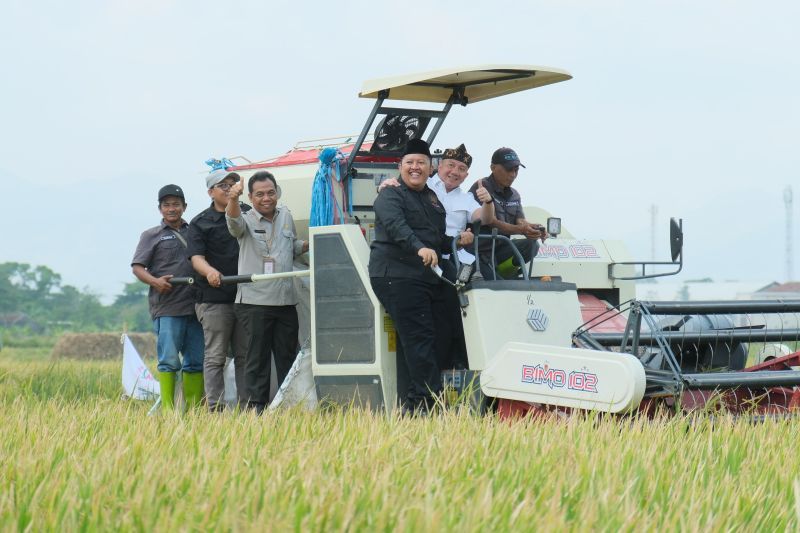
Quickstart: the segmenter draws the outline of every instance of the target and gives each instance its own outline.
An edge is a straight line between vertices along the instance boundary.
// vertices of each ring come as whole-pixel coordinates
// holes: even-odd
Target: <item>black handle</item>
[[[235,275],[231,276],[221,276],[221,283],[224,285],[231,285],[241,283],[248,283],[252,282],[252,275]]]

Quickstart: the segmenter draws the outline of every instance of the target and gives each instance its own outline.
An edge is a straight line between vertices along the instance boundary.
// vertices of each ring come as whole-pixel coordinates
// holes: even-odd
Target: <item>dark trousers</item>
[[[209,409],[213,411],[224,407],[225,388],[224,371],[228,357],[233,357],[236,387],[238,402],[242,407],[246,406],[247,394],[244,381],[246,348],[244,331],[240,322],[236,320],[235,303],[197,303],[195,306],[196,314],[203,328],[205,343],[205,353],[203,370],[205,391]]]
[[[494,262],[492,262],[491,248],[485,251],[481,251],[479,255],[479,267],[482,275],[485,280],[495,280],[495,266],[514,256],[514,264],[525,269],[525,265],[519,265],[511,246],[508,242],[497,240],[495,246]],[[537,255],[539,246],[537,240],[524,238],[525,239],[513,239],[513,242],[523,257],[525,264],[529,262]],[[504,278],[496,273],[496,279],[517,279],[519,276]]]
[[[246,339],[247,351],[245,367],[245,385],[250,406],[262,411],[269,401],[271,364],[271,355],[274,355],[279,387],[286,377],[295,359],[298,348],[298,334],[299,324],[295,305],[281,306],[274,306],[243,304],[235,304],[236,319],[241,321]]]
[[[441,346],[441,341],[436,338],[447,321],[444,310],[443,283],[430,284],[416,279],[376,277],[371,279],[371,285],[376,295],[392,319],[398,336],[398,383],[404,372],[408,377],[408,386],[403,404],[415,409],[424,405],[433,406],[433,396],[441,392],[442,386],[437,345]],[[398,389],[398,396],[403,396]]]
[[[439,356],[440,369],[468,368],[465,340],[460,305],[457,292],[454,287],[446,284],[442,288],[443,304],[442,315],[445,319],[437,331],[437,352]],[[443,271],[444,277],[454,282],[457,278],[457,270],[452,254],[449,259],[443,259],[439,264]]]
[[[460,304],[458,298],[458,294],[454,287],[444,286],[443,291],[444,315],[445,319],[442,330],[437,332],[437,337],[441,346],[438,350],[441,369],[468,368],[468,363]]]

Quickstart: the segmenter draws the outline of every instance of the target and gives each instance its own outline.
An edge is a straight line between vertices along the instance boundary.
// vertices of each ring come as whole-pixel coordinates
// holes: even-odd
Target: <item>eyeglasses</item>
[[[219,189],[223,191],[228,191],[233,185],[232,183],[228,183],[223,182],[216,184],[214,187]]]

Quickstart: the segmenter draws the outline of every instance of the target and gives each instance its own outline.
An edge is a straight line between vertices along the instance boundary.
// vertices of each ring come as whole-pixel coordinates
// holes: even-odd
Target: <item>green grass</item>
[[[0,402],[10,402],[18,398],[29,400],[57,400],[69,402],[118,398],[122,392],[120,382],[121,360],[109,361],[51,360],[49,356],[50,348],[6,348],[0,354]]]
[[[0,530],[341,530],[382,531],[633,530],[654,529],[720,531],[741,530],[798,530],[800,454],[795,453],[800,422],[792,420],[751,424],[722,419],[712,421],[677,418],[654,421],[579,416],[565,421],[507,421],[455,412],[428,419],[389,418],[358,411],[284,411],[257,418],[251,414],[146,416],[149,404],[120,400],[119,362],[50,362],[43,358],[22,361],[3,352],[0,369]]]

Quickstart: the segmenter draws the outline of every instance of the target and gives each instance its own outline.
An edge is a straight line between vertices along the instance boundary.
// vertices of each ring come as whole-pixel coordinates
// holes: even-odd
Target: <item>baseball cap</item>
[[[491,161],[492,164],[500,164],[508,169],[520,166],[526,168],[525,164],[522,164],[516,152],[510,148],[505,147],[497,149],[493,154]]]
[[[224,169],[218,169],[213,171],[207,175],[206,180],[207,188],[210,189],[225,179],[232,176],[237,183],[241,179],[238,173],[228,171]]]
[[[159,191],[158,196],[158,200],[160,203],[162,199],[168,196],[174,196],[179,198],[185,201],[185,197],[182,190],[179,186],[172,184],[163,186]]]

